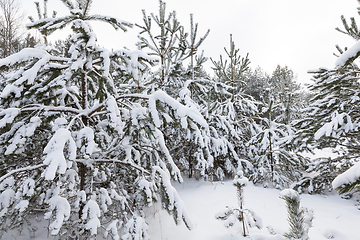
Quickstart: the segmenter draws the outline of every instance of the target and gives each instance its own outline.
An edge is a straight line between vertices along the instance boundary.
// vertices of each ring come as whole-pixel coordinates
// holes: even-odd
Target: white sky
[[[277,64],[290,67],[298,77],[298,82],[310,82],[311,75],[307,74],[307,70],[323,67],[333,67],[336,59],[333,55],[336,50],[334,45],[338,44],[342,47],[349,46],[355,42],[351,38],[335,30],[336,26],[342,28],[341,14],[347,18],[354,17],[360,22],[360,18],[357,11],[358,4],[356,0],[167,0],[167,11],[176,10],[179,21],[186,27],[190,26],[189,17],[190,13],[194,13],[194,22],[199,23],[199,36],[204,34],[210,28],[210,34],[203,44],[201,49],[205,50],[205,56],[218,60],[220,54],[224,54],[224,47],[229,48],[229,35],[233,33],[233,39],[242,56],[249,52],[252,68],[259,66],[271,75]],[[158,0],[93,0],[91,13],[112,16],[129,22],[142,24],[142,9],[146,10],[147,14],[158,13]],[[102,23],[93,25],[101,45],[111,49],[118,49],[126,46],[131,49],[135,48],[134,44],[137,40],[136,36],[139,31],[137,27],[126,33],[114,31],[112,27]],[[60,14],[66,9],[59,0],[49,0],[49,13],[55,8]],[[37,16],[31,0],[22,0],[28,15]],[[67,33],[61,32],[55,37],[66,37]],[[206,66],[210,68],[211,64],[210,59]]]

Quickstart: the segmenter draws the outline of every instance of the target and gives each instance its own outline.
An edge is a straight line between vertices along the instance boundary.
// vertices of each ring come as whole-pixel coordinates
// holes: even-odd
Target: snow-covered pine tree
[[[287,146],[289,138],[289,127],[276,121],[274,117],[278,105],[276,104],[274,94],[269,87],[267,90],[267,95],[262,102],[262,116],[259,117],[257,132],[250,140],[247,144],[249,153],[249,157],[253,159],[254,170],[250,176],[250,180],[256,183],[262,183],[266,187],[270,184],[277,188],[285,187],[299,179],[301,175],[299,171],[303,169],[305,159],[293,153]]]
[[[188,95],[187,87],[192,84],[190,82],[185,84],[186,80],[184,77],[186,70],[182,62],[190,56],[193,57],[197,49],[190,50],[188,47],[194,44],[195,39],[191,39],[191,44],[189,44],[184,28],[177,19],[175,10],[169,13],[166,10],[166,3],[161,0],[159,0],[159,9],[158,16],[152,13],[149,17],[143,9],[143,25],[137,24],[141,31],[139,35],[139,46],[144,49],[150,50],[151,54],[159,57],[160,61],[160,67],[157,74],[153,75],[153,77],[146,87],[150,89],[154,88],[163,90],[175,98],[180,99],[181,97],[182,102],[197,109],[200,109]],[[183,170],[188,171],[189,177],[192,177],[196,164],[196,160],[194,156],[199,148],[199,143],[195,142],[191,143],[191,133],[184,132],[179,124],[173,123],[165,123],[161,126],[161,130],[178,166]],[[195,31],[193,28],[192,15],[191,16],[191,30]],[[206,163],[201,167],[205,169]],[[184,122],[181,124],[189,124]],[[202,143],[203,141],[200,137]]]
[[[163,90],[170,94],[172,88],[182,86],[183,82],[178,82],[178,76],[183,70],[182,62],[186,57],[186,47],[181,49],[179,41],[180,37],[180,32],[183,27],[177,19],[175,11],[168,13],[166,11],[166,3],[161,0],[159,0],[159,11],[158,16],[152,13],[149,17],[143,9],[143,25],[137,24],[135,25],[141,29],[139,36],[139,45],[141,49],[146,48],[150,49],[151,54],[158,56],[160,59],[160,67],[157,74],[152,83],[155,83],[155,88]]]
[[[291,189],[284,189],[280,194],[280,198],[284,199],[286,204],[288,215],[288,221],[290,226],[289,228],[289,232],[284,235],[287,238],[291,240],[309,240],[308,233],[309,229],[312,225],[313,216],[313,212],[305,208],[300,208],[300,196],[295,190]]]
[[[148,17],[143,10],[144,18],[144,26],[136,25],[142,29],[139,39],[141,48],[149,49],[152,54],[159,57],[161,65],[158,73],[148,85],[148,89],[162,89],[185,105],[197,110],[201,112],[208,122],[209,110],[209,89],[214,87],[215,84],[209,80],[207,75],[202,66],[206,59],[202,53],[198,54],[199,47],[210,31],[207,31],[204,36],[198,39],[198,24],[194,24],[193,19],[193,15],[190,15],[190,31],[186,32],[185,27],[180,24],[176,18],[176,12],[166,13],[166,5],[163,1],[159,1],[159,11],[158,15],[152,14]],[[205,176],[212,173],[214,156],[234,152],[231,147],[229,149],[227,139],[218,133],[216,128],[211,127],[209,132],[202,129],[191,123],[181,123],[189,126],[189,130],[183,131],[178,123],[172,122],[168,122],[162,125],[161,130],[173,156],[175,161],[180,168],[187,172],[190,177],[196,175]],[[185,66],[187,60],[189,63],[188,67]]]
[[[219,61],[212,60],[215,76],[212,87],[210,88],[208,102],[207,113],[211,127],[215,130],[217,135],[222,139],[226,139],[225,146],[226,151],[221,154],[218,154],[214,160],[214,168],[216,177],[226,174],[231,176],[241,169],[246,173],[253,167],[246,157],[245,143],[251,138],[254,124],[252,117],[256,115],[257,111],[257,107],[255,102],[252,97],[244,93],[244,86],[243,75],[249,68],[250,61],[247,54],[244,58],[239,54],[239,50],[236,46],[230,34],[230,47],[228,51],[225,47],[226,57],[221,56]]]
[[[231,101],[235,103],[235,96],[244,86],[243,76],[244,72],[249,69],[250,60],[248,57],[249,53],[243,58],[239,53],[240,49],[237,49],[234,42],[232,38],[232,34],[230,34],[230,49],[228,50],[224,47],[226,54],[226,60],[223,59],[222,54],[219,61],[215,61],[211,59],[214,66],[213,69],[218,80],[230,86],[231,86]]]
[[[276,108],[274,110],[273,117],[276,121],[291,127],[292,121],[302,118],[302,114],[301,110],[307,105],[307,101],[308,95],[306,91],[301,89],[301,85],[296,82],[296,79],[292,70],[286,66],[282,68],[279,64],[271,75],[266,74],[259,66],[255,71],[246,71],[244,75],[245,88],[245,92],[260,102],[264,100],[268,94],[268,89],[272,89],[274,101]]]
[[[359,125],[360,117],[358,109],[359,101],[359,76],[360,70],[357,63],[360,53],[358,41],[360,38],[360,34],[355,19],[351,17],[350,24],[342,15],[344,30],[336,29],[341,32],[353,38],[357,42],[351,47],[344,50],[337,46],[336,47],[339,52],[334,68],[321,68],[309,72],[314,74],[314,81],[309,87],[313,96],[310,102],[310,106],[304,110],[307,116],[295,125],[298,129],[296,138],[294,144],[300,150],[311,150],[316,149],[331,148],[340,155],[330,161],[318,161],[323,163],[314,168],[311,164],[309,167],[312,173],[316,173],[316,182],[331,183],[335,176],[342,173],[354,164],[358,160],[359,150]],[[349,191],[358,185],[358,175],[351,174],[346,178],[346,173],[333,184],[334,188],[339,188],[340,192]],[[319,168],[327,167],[330,171],[321,171],[319,175]],[[321,188],[332,189],[331,185],[324,186],[322,183]]]
[[[296,83],[293,71],[286,66],[282,67],[278,65],[272,74],[269,80],[269,84],[275,94],[275,99],[277,106],[276,113],[274,113],[274,119],[276,118],[278,122],[285,124],[286,126],[290,126],[292,121],[300,118],[301,114],[300,110],[304,107],[304,103],[300,89],[300,84]]]
[[[43,216],[49,220],[49,233],[62,239],[85,239],[98,237],[98,228],[105,228],[105,235],[117,239],[148,239],[143,209],[156,201],[162,201],[162,207],[172,215],[177,224],[184,222],[191,229],[191,223],[175,189],[171,185],[170,179],[181,181],[180,171],[173,161],[160,128],[164,124],[175,123],[189,133],[198,128],[206,132],[208,125],[198,110],[182,104],[162,91],[154,89],[143,91],[136,84],[140,78],[145,79],[150,65],[155,63],[159,60],[139,50],[131,51],[127,49],[112,52],[98,46],[89,22],[95,20],[102,21],[110,24],[116,29],[125,30],[133,24],[111,17],[89,14],[91,0],[62,0],[71,13],[63,17],[42,18],[27,25],[31,29],[36,29],[46,35],[70,25],[73,32],[70,39],[69,49],[65,50],[70,56],[54,52],[52,47],[42,45],[32,49],[28,48],[16,54],[0,60],[0,68],[6,78],[6,82],[1,89],[0,133],[2,157],[1,159],[0,198],[1,229],[28,227],[34,229],[32,219]]]
[[[321,193],[332,190],[331,183],[335,177],[343,172],[353,165],[356,160],[358,153],[359,140],[356,133],[357,131],[356,122],[359,117],[355,108],[356,102],[356,93],[359,88],[357,80],[349,74],[342,75],[336,70],[330,70],[320,69],[316,73],[314,70],[315,77],[314,82],[309,87],[313,96],[310,100],[310,106],[302,110],[306,113],[304,118],[294,122],[297,130],[296,136],[293,140],[292,145],[296,147],[299,152],[304,150],[311,151],[315,149],[332,148],[334,152],[338,156],[331,159],[314,159],[307,167],[306,171],[311,173],[312,177],[304,177],[293,187],[299,187],[309,192],[316,192]]]
[[[245,85],[244,92],[249,95],[253,97],[255,100],[260,102],[266,95],[266,89],[269,88],[270,77],[264,70],[259,67],[258,67],[254,70],[250,69],[244,73],[243,77],[244,79]]]

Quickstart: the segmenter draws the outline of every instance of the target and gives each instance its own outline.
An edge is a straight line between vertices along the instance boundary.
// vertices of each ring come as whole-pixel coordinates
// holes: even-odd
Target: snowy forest
[[[218,230],[228,234],[227,228],[238,227],[234,233],[215,239],[345,239],[333,232],[328,232],[321,238],[312,238],[308,231],[315,227],[316,211],[302,207],[301,199],[310,196],[334,198],[345,201],[359,219],[360,194],[359,130],[360,122],[359,69],[357,62],[360,55],[360,31],[354,18],[341,17],[343,24],[337,31],[355,40],[354,45],[343,49],[337,45],[335,49],[337,58],[334,69],[321,68],[309,71],[313,81],[306,87],[297,82],[295,74],[290,67],[278,65],[270,74],[260,68],[250,68],[251,54],[240,54],[240,47],[230,33],[228,46],[214,46],[224,50],[221,56],[209,56],[200,48],[212,30],[207,30],[203,36],[197,32],[201,26],[193,20],[197,17],[190,14],[188,23],[179,23],[175,10],[167,9],[165,1],[159,0],[157,13],[142,12],[143,22],[131,23],[114,17],[90,14],[92,0],[58,0],[68,8],[67,14],[61,15],[47,7],[47,0],[33,4],[39,15],[30,17],[28,23],[18,17],[20,7],[17,0],[0,0],[0,236],[4,239],[83,239],[148,240],[155,224],[151,217],[154,205],[171,217],[174,225],[185,225],[189,235],[197,226],[180,194],[187,184],[193,187],[188,191],[201,192],[193,186],[201,185],[229,189],[229,198],[234,198],[236,207],[227,206],[226,202],[217,202],[222,211],[213,214],[212,219],[221,226]],[[264,231],[261,219],[265,213],[243,207],[256,202],[254,195],[262,191],[270,191],[280,199],[289,214],[283,217],[285,233],[268,227]],[[137,50],[124,49],[112,50],[100,47],[91,25],[95,21],[105,22],[118,31],[127,31],[130,27],[138,30]],[[72,30],[67,38],[49,41],[51,34],[68,27]],[[154,234],[151,239],[194,239],[189,237],[167,238]],[[25,24],[28,30],[36,31],[39,37],[23,31],[20,26]],[[330,151],[332,156],[312,155],[317,151]],[[211,69],[204,67],[205,62],[211,62]],[[200,235],[195,239],[211,239]]]

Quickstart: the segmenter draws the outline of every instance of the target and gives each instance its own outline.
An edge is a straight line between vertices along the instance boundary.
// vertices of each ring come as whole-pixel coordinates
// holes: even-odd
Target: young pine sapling
[[[299,193],[292,189],[284,189],[280,194],[280,198],[285,199],[288,213],[288,221],[290,225],[289,232],[284,235],[287,238],[291,240],[309,240],[308,233],[309,229],[312,225],[313,215],[312,211],[305,208],[300,208],[300,198]]]
[[[255,226],[262,229],[262,221],[252,210],[244,208],[244,199],[243,188],[248,184],[248,179],[244,176],[242,171],[240,170],[235,177],[233,181],[234,187],[236,185],[239,204],[239,206],[235,208],[229,207],[223,212],[216,214],[216,218],[221,220],[225,220],[225,227],[230,227],[234,225],[237,219],[242,225],[243,232],[243,236],[248,236],[248,226],[253,227]]]

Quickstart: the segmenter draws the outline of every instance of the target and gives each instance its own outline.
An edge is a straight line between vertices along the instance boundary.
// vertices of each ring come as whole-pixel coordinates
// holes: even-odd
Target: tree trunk
[[[81,105],[82,103],[82,108],[85,109],[88,107],[87,100],[87,86],[86,77],[85,73],[82,73],[81,78],[81,88],[82,100]],[[87,168],[85,164],[84,163],[80,163],[80,190],[85,190],[86,182],[86,176]],[[86,116],[82,116],[82,119],[81,117],[84,126],[88,126],[88,120]],[[83,211],[84,205],[85,204],[82,204],[80,206],[79,213],[79,217],[80,219]]]
[[[273,154],[272,145],[271,136],[269,132],[269,152],[270,162],[271,178],[272,183],[274,180],[274,163]]]

